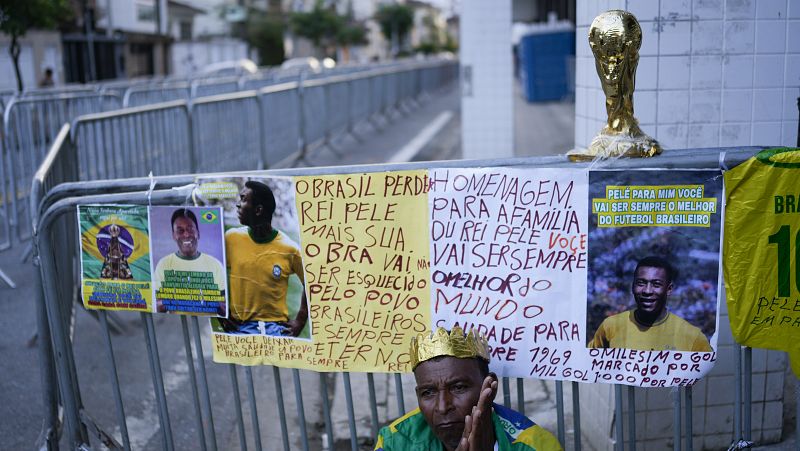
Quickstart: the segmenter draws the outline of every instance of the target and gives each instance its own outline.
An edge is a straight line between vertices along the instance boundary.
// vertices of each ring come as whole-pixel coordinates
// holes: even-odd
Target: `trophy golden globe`
[[[570,161],[590,161],[596,158],[627,157],[651,157],[661,153],[662,149],[656,140],[642,132],[634,115],[633,98],[635,86],[635,74],[639,58],[638,52],[641,46],[642,32],[639,23],[632,14],[621,10],[611,10],[598,15],[592,23],[589,32],[589,43],[595,58],[596,68],[606,98],[607,124],[593,140],[585,152],[574,151],[567,154]]]

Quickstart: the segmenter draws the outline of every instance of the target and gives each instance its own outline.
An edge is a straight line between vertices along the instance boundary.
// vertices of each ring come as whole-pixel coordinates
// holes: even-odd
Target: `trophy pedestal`
[[[605,159],[608,158],[618,158],[622,157],[633,158],[652,157],[661,153],[662,149],[656,140],[647,135],[643,134],[636,136],[632,136],[624,134],[609,134],[604,130],[593,139],[588,149],[584,152],[570,152],[566,154],[572,162],[591,161],[597,158]]]

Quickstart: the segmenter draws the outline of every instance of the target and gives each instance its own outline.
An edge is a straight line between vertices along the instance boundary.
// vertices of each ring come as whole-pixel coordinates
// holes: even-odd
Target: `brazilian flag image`
[[[79,226],[81,237],[82,288],[84,306],[88,308],[146,311],[150,310],[152,295],[150,291],[151,282],[147,206],[95,205],[87,205],[78,207]]]
[[[200,218],[202,223],[211,224],[218,224],[219,218],[217,213],[217,209],[207,209],[205,210],[201,210],[200,214]]]

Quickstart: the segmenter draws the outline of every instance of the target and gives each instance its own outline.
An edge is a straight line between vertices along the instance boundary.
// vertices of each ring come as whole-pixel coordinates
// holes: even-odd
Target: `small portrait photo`
[[[311,325],[308,319],[308,303],[304,287],[304,271],[299,242],[300,234],[292,179],[287,177],[227,177],[211,179],[200,179],[194,195],[195,204],[208,206],[217,205],[221,207],[225,228],[226,263],[229,280],[230,311],[227,319],[219,318],[211,320],[212,332],[239,335],[256,335],[308,339],[311,335]]]
[[[227,317],[227,278],[225,268],[225,253],[221,209],[216,207],[166,206],[150,206],[151,251],[153,264],[152,275],[153,298],[156,312]]]
[[[698,352],[711,352],[716,348],[717,314],[719,293],[721,221],[719,207],[722,195],[722,181],[717,171],[665,171],[590,171],[590,203],[586,339],[588,348],[620,348],[642,350],[668,350]],[[607,187],[631,189],[624,192],[647,197],[648,191],[657,197],[640,202],[628,202],[627,208],[637,211],[663,208],[658,196],[660,184],[665,186],[666,193],[673,189],[702,190],[702,200],[715,199],[718,205],[710,207],[714,212],[690,225],[670,226],[656,222],[652,225],[598,227],[598,213],[592,211],[591,200],[604,199],[608,194]],[[666,219],[662,214],[660,221],[683,221],[686,216]]]

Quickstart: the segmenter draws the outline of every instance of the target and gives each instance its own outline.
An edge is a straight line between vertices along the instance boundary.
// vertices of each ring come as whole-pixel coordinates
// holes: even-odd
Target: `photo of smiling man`
[[[601,323],[587,347],[596,348],[620,348],[650,350],[682,350],[696,352],[711,352],[712,350],[708,340],[701,330],[667,309],[667,300],[673,289],[673,285],[677,274],[671,264],[664,259],[656,256],[648,256],[638,261],[633,276],[631,291],[637,307],[609,317]]]
[[[156,312],[163,312],[218,316],[227,317],[226,299],[227,279],[223,263],[224,255],[222,236],[221,213],[220,208],[174,207],[151,207],[151,230],[158,230],[152,240],[154,260],[158,259],[152,274]],[[167,230],[172,233],[168,234],[159,232]]]

